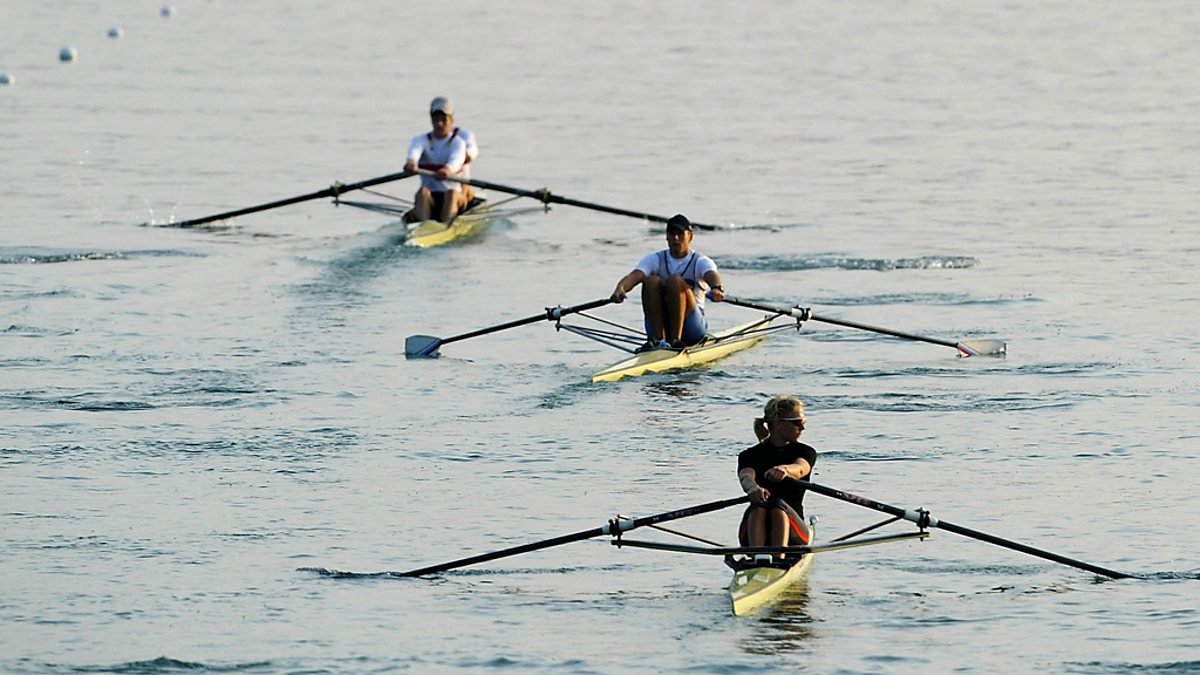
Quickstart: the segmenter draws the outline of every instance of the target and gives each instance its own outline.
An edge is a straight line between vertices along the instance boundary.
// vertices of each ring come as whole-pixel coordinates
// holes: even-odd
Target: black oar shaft
[[[477,187],[535,199],[546,204],[558,204],[582,208],[657,222],[664,223],[670,218],[657,215],[568,198],[553,193],[547,189],[531,190],[503,185],[482,180],[453,177],[449,177],[448,180],[471,185]],[[693,227],[706,230],[715,230],[720,228],[714,225],[691,221]],[[432,175],[432,171],[420,170],[423,174]]]
[[[791,315],[804,320],[811,320],[884,334],[901,338],[957,348],[960,346],[954,342],[906,333],[886,328],[868,325],[846,320],[821,316],[814,314],[808,309],[775,307],[726,296],[723,301],[736,305],[786,315]]]
[[[416,174],[405,171],[362,181],[347,185],[336,184],[328,188],[310,193],[263,204],[184,221],[173,224],[177,227],[189,227],[280,207],[315,199],[338,196],[343,193],[410,177]]]
[[[906,333],[886,328],[873,326],[840,319],[825,317],[810,313],[809,318],[816,321],[879,333],[901,338],[957,348],[958,344],[954,342]]]
[[[431,574],[574,542],[609,534],[613,535],[641,527],[683,518],[710,512],[747,502],[749,497],[742,496],[703,504],[673,511],[635,519],[621,520],[616,519],[603,526],[536,542],[516,546],[498,551],[482,554],[401,573],[396,576],[414,577]]]
[[[585,311],[609,304],[613,301],[609,298],[604,298],[565,308],[561,307],[547,308],[543,313],[528,317],[450,337],[441,339],[439,344],[445,344],[507,329],[542,321],[552,321],[569,314]]]
[[[795,481],[797,486],[836,499],[909,520],[923,527],[933,527],[1055,562],[1115,579],[1132,578],[1132,575],[1116,571],[1074,559],[1055,553],[1002,538],[990,534],[937,519],[926,513],[901,508],[811,482]]]
[[[669,218],[657,215],[641,212],[563,197],[546,191],[544,199],[554,203],[571,206],[631,217],[645,219],[654,222],[666,223]],[[693,226],[706,228],[710,227],[697,223],[692,223]]]
[[[473,556],[401,573],[397,576],[413,577],[427,575],[520,554],[569,543],[588,539],[603,535],[608,533],[608,526],[596,528],[541,541],[517,546],[502,550]]]
[[[1117,579],[1132,578],[1132,575],[1115,571],[1048,551],[1005,539],[983,532],[944,521],[940,519],[937,524],[937,528],[1027,554],[1088,571],[1099,575]]]

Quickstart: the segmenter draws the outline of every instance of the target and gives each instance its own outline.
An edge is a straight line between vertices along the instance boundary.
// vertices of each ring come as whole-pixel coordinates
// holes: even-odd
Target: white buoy
[[[175,12],[175,8],[170,5],[164,5],[160,11],[161,16],[165,17],[169,17],[173,16]]]
[[[60,61],[65,62],[74,62],[78,57],[78,51],[72,46],[63,46],[59,54]]]
[[[124,32],[122,28],[118,26],[113,26],[108,29],[107,34],[108,37],[115,39],[121,38],[123,36]]]
[[[15,76],[5,72],[0,72],[0,86],[15,84]]]

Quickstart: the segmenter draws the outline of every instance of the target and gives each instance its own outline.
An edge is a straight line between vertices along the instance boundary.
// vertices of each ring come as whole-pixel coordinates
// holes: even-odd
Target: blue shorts
[[[707,333],[707,321],[703,309],[698,306],[690,314],[685,317],[682,333],[682,339],[685,344],[690,346],[698,343],[703,340]],[[646,334],[650,335],[650,325],[648,319],[643,321]]]

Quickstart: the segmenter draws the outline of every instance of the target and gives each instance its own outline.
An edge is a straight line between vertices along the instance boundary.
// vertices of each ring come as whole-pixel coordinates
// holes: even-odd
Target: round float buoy
[[[0,86],[15,84],[15,76],[4,72],[0,72]]]
[[[160,11],[161,16],[166,17],[170,17],[174,15],[175,11],[174,7],[170,5],[164,5]]]
[[[123,29],[118,26],[114,26],[109,28],[107,32],[107,36],[114,39],[121,38],[123,35]]]
[[[61,62],[72,62],[77,60],[78,54],[77,50],[71,46],[65,46],[60,50],[59,57]]]

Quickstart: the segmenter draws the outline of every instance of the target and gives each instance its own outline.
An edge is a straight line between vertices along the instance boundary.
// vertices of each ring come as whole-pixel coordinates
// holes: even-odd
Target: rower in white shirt
[[[414,198],[414,207],[404,218],[409,222],[419,222],[433,218],[448,223],[468,206],[473,195],[467,185],[446,179],[450,177],[469,178],[469,163],[479,154],[473,133],[454,126],[454,105],[447,97],[437,97],[431,102],[430,111],[432,131],[414,137],[409,147],[404,168],[407,172],[419,168],[434,172],[436,177],[421,175],[421,185]]]

